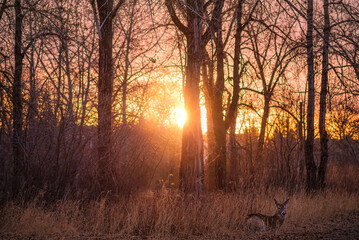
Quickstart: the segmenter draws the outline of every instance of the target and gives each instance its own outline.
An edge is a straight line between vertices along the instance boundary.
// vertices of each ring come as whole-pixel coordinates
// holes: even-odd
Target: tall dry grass
[[[245,219],[247,214],[251,212],[260,212],[266,214],[273,214],[275,210],[273,201],[274,197],[281,201],[288,197],[285,191],[275,190],[266,192],[208,193],[198,198],[189,196],[186,197],[176,192],[162,192],[158,193],[148,192],[125,198],[114,200],[103,199],[87,203],[82,203],[75,201],[60,201],[50,207],[38,200],[25,204],[8,203],[1,208],[0,235],[13,236],[29,236],[37,238],[49,238],[54,237],[59,238],[86,237],[118,238],[141,237],[164,238],[191,238],[195,237],[212,238],[224,238],[245,236]],[[331,191],[311,196],[301,193],[297,193],[291,196],[287,212],[288,217],[284,225],[284,231],[290,229],[291,225],[304,224],[309,224],[313,222],[321,222],[339,215],[348,214],[352,212],[359,212],[359,196],[354,194]]]

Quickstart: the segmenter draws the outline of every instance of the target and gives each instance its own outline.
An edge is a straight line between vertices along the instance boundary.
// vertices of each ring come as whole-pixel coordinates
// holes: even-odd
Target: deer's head
[[[284,219],[286,215],[286,208],[288,204],[289,200],[288,198],[284,203],[278,203],[278,202],[275,198],[274,200],[277,210],[276,208],[276,215],[280,217],[282,219]]]

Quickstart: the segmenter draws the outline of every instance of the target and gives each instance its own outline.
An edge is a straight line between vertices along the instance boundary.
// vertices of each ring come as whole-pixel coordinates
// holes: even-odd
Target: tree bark
[[[204,82],[204,86],[209,94],[207,94],[209,111],[212,112],[212,118],[206,120],[212,122],[214,137],[215,142],[213,146],[209,146],[209,149],[214,149],[210,152],[213,152],[212,156],[214,164],[214,171],[208,172],[212,175],[209,177],[214,179],[215,187],[217,189],[225,189],[227,180],[227,144],[226,140],[227,132],[231,125],[235,124],[236,118],[236,113],[239,97],[239,80],[240,76],[239,69],[240,49],[242,26],[241,22],[242,14],[242,1],[239,1],[237,6],[236,13],[237,26],[236,30],[235,45],[234,70],[233,79],[233,91],[232,98],[228,105],[227,114],[224,118],[223,98],[224,88],[224,45],[222,35],[223,30],[222,27],[222,22],[221,11],[223,6],[222,2],[216,7],[215,16],[216,21],[214,31],[217,33],[214,39],[216,50],[217,72],[215,85],[213,82],[208,83]]]
[[[326,103],[328,87],[328,69],[329,59],[328,61],[329,48],[330,26],[329,11],[328,6],[329,8],[328,0],[323,0],[324,16],[324,27],[323,31],[324,33],[323,46],[322,69],[322,77],[320,99],[320,108],[319,123],[320,141],[321,151],[320,164],[318,170],[318,184],[319,188],[324,189],[325,185],[326,171],[328,159],[328,136],[326,130],[326,123],[325,125],[326,117]]]
[[[24,150],[23,129],[23,113],[22,90],[22,67],[23,62],[22,45],[22,23],[23,17],[21,9],[21,0],[15,0],[15,44],[14,48],[15,60],[15,67],[14,80],[12,88],[13,116],[13,135],[12,139],[13,157],[13,175],[14,173],[13,191],[14,197],[18,194],[23,186],[26,170]]]
[[[215,158],[215,152],[214,148],[215,144],[215,140],[213,127],[212,98],[213,93],[212,93],[214,81],[214,68],[213,61],[209,57],[207,52],[204,52],[204,58],[202,62],[203,86],[204,93],[205,97],[205,102],[207,122],[207,146],[208,151],[207,156],[207,162],[205,171],[206,173],[206,177],[205,179],[208,189],[215,189],[216,184],[215,173],[215,168],[214,164]]]
[[[112,178],[112,143],[111,139],[112,133],[112,102],[113,80],[113,70],[112,47],[113,32],[112,19],[110,16],[112,12],[113,4],[113,0],[97,0],[97,6],[101,28],[99,30],[99,68],[98,91],[98,146],[99,168],[99,180],[101,191],[111,191],[114,186],[114,181]]]
[[[239,87],[240,75],[239,66],[240,62],[242,33],[243,28],[242,23],[242,16],[243,0],[238,1],[236,16],[236,25],[235,41],[234,58],[233,81],[233,92],[232,101],[229,106],[228,113],[226,119],[226,126],[230,125],[229,126],[230,130],[229,143],[229,178],[230,186],[232,189],[237,187],[239,182],[238,170],[239,166],[238,157],[239,157],[238,152],[236,145],[236,136],[235,132],[236,128],[237,110],[239,98],[240,86]]]
[[[201,125],[201,118],[199,100],[199,95],[200,69],[202,63],[205,46],[212,36],[212,33],[216,33],[218,28],[218,20],[222,11],[223,1],[217,1],[214,6],[212,19],[208,22],[208,27],[202,36],[203,24],[204,3],[203,0],[187,0],[185,4],[186,8],[187,26],[182,23],[177,16],[173,7],[171,0],[166,0],[166,5],[173,22],[176,26],[187,38],[187,54],[186,79],[184,87],[184,103],[187,116],[187,120],[183,127],[182,144],[182,151],[180,171],[180,188],[186,192],[195,192],[199,193],[202,191],[203,179],[203,145]],[[215,167],[221,168],[220,173],[223,174],[223,162],[218,165],[219,162],[215,162]],[[220,138],[214,132],[214,138]],[[214,108],[212,108],[212,114],[215,115]],[[222,121],[223,123],[223,113],[221,113]],[[219,116],[216,120],[220,120]],[[222,174],[220,178],[223,179]]]
[[[188,0],[187,17],[188,26],[187,43],[187,63],[185,75],[186,79],[184,87],[184,104],[187,116],[187,119],[183,127],[182,140],[182,145],[180,171],[180,188],[185,192],[193,192],[198,194],[202,192],[203,188],[203,179],[204,175],[203,162],[203,144],[201,124],[201,115],[199,97],[200,68],[202,60],[202,25],[203,1]]]
[[[220,16],[218,20],[218,29],[217,34],[215,39],[215,43],[217,55],[217,77],[215,85],[213,89],[212,112],[212,117],[214,133],[215,141],[214,158],[215,175],[216,189],[224,189],[226,185],[226,132],[227,134],[225,123],[223,119],[223,106],[224,76],[224,49],[222,37],[222,21]]]
[[[317,169],[316,165],[314,161],[314,115],[315,102],[314,81],[314,62],[313,39],[313,0],[308,0],[307,11],[307,34],[306,38],[307,42],[307,60],[308,70],[307,77],[308,91],[307,114],[307,137],[305,143],[305,158],[307,174],[306,188],[307,192],[311,192],[317,188],[317,179],[316,177]]]

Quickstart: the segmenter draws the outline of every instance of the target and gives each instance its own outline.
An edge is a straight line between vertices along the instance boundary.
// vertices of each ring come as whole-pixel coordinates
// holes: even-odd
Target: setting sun
[[[174,117],[178,125],[178,126],[182,128],[186,120],[186,112],[185,112],[184,108],[182,108],[178,107],[174,109]]]

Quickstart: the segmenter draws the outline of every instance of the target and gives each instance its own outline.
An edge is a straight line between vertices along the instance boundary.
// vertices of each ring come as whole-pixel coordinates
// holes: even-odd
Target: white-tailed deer
[[[248,229],[254,232],[260,231],[261,232],[271,229],[275,229],[280,227],[283,223],[285,219],[286,215],[286,208],[288,204],[289,200],[290,199],[286,200],[283,204],[278,203],[276,199],[274,199],[275,204],[277,209],[276,208],[276,213],[272,216],[267,216],[259,213],[251,214],[248,215],[247,222]]]

